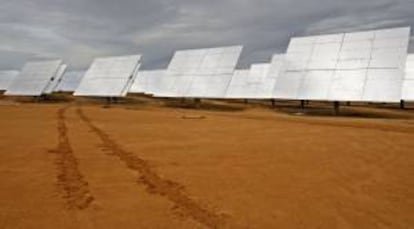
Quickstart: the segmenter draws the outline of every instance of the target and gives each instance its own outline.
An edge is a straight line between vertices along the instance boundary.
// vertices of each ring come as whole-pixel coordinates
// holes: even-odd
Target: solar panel
[[[0,71],[0,91],[4,91],[7,90],[7,89],[13,81],[15,77],[19,74],[19,71],[11,70],[7,70],[9,71]]]
[[[134,55],[130,56],[110,57],[95,59],[91,66],[85,74],[81,82],[73,95],[78,96],[110,97],[124,97],[128,92],[137,74],[136,74],[140,66],[141,56],[139,55]]]
[[[273,78],[268,78],[267,79],[270,67],[270,64],[253,64],[250,69],[247,79],[243,88],[244,92],[244,98],[249,99],[260,99],[271,98],[272,93],[271,93],[274,85]]]
[[[55,90],[55,91],[62,92],[74,92],[79,85],[81,80],[85,73],[84,71],[68,71],[70,72],[65,72],[60,82]]]
[[[303,76],[301,80],[300,87],[298,93],[298,99],[303,100],[329,100],[329,95],[330,89],[333,79],[336,70],[313,70],[311,71],[306,71]]]
[[[146,82],[147,72],[145,71],[138,71],[135,79],[130,88],[129,93],[144,93],[146,89]]]
[[[364,101],[387,102],[400,102],[402,95],[402,89],[404,77],[405,67],[407,59],[407,54],[410,36],[410,28],[399,28],[395,29],[374,31],[375,35],[375,39],[373,41],[373,46],[365,84],[364,92],[362,100]]]
[[[292,38],[289,45],[286,56],[285,68],[278,78],[273,94],[274,98],[289,99],[312,100],[343,101],[395,102],[399,102],[401,95],[401,89],[403,78],[410,33],[410,27],[390,29],[328,35],[297,38]]]
[[[363,95],[366,75],[367,75],[367,69],[363,68],[364,69],[344,70],[336,70],[333,78],[332,83],[330,90],[329,98],[339,101],[347,101],[352,102],[357,101],[361,101],[361,96]]]
[[[151,71],[147,71],[146,84],[145,90],[145,94],[151,94],[149,95],[160,94],[161,92],[161,88],[163,88],[163,82],[164,78],[165,70],[155,70]]]
[[[247,70],[235,70],[233,76],[226,93],[226,98],[239,99],[245,98],[245,87],[247,83],[247,79],[249,76],[250,70],[246,69]]]
[[[131,87],[129,92],[132,93],[138,93],[153,94],[158,91],[158,87],[156,87],[160,84],[160,80],[163,75],[165,71],[166,70],[151,70],[147,71],[139,71],[135,80]]]
[[[230,47],[191,50],[177,51],[174,55],[164,76],[172,80],[166,80],[162,94],[168,97],[183,97],[206,98],[223,98],[226,96],[227,90],[234,72],[235,67],[237,63],[242,50],[242,46],[234,46]]]
[[[30,62],[25,65],[19,75],[15,78],[10,86],[7,90],[5,94],[7,95],[26,96],[39,96],[44,94],[45,90],[50,83],[57,74],[62,63],[62,60],[54,60],[50,61],[44,61]]]
[[[49,83],[47,87],[44,91],[44,94],[49,94],[53,93],[56,89],[62,78],[67,68],[67,65],[64,64],[60,66],[58,71],[54,77],[53,77],[51,82]]]
[[[414,55],[412,54],[410,55],[408,55],[407,60],[406,66],[405,75],[403,86],[402,95],[402,100],[409,101],[414,101]]]

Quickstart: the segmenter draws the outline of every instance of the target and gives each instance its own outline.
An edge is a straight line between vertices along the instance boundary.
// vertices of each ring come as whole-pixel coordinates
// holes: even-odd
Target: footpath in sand
[[[293,117],[262,109],[250,109],[238,111],[207,111],[143,106],[135,109],[120,106],[107,109],[97,105],[39,104],[0,106],[0,228],[276,228],[414,228],[414,182],[412,178],[414,171],[414,124],[411,120],[304,117]],[[185,115],[200,118],[182,119]]]

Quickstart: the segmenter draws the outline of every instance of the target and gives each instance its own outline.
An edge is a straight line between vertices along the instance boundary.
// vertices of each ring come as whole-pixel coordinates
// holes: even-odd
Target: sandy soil
[[[4,103],[0,108],[0,228],[414,228],[414,112],[382,108],[349,107],[343,117],[316,115],[296,116],[255,105],[238,105],[224,110],[225,106],[198,110],[145,104],[123,105],[106,108],[101,105],[86,103],[35,104],[31,103]]]

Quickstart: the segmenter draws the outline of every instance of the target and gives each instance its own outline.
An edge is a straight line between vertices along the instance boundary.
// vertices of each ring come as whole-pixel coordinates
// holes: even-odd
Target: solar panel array
[[[242,46],[234,46],[218,48],[176,51],[160,83],[159,93],[156,93],[155,96],[166,97],[179,97],[202,98],[224,98],[226,93],[242,50]]]
[[[53,83],[53,81],[59,72],[58,72],[62,64],[62,60],[54,60],[50,61],[44,61],[30,62],[25,65],[20,73],[13,81],[5,93],[5,95],[28,96],[39,96],[47,93],[48,86]]]
[[[19,73],[19,71],[12,70],[8,70],[6,71],[0,71],[0,91],[4,91],[8,88],[15,78]]]
[[[95,59],[91,66],[85,74],[80,84],[73,95],[77,96],[111,97],[125,97],[134,81],[141,63],[141,55],[133,55],[131,56],[109,57]]]
[[[57,91],[74,91],[75,96],[124,97],[128,92],[149,94],[156,97],[237,99],[283,99],[333,101],[397,102],[401,100],[414,101],[414,57],[410,56],[407,61],[407,53],[410,36],[410,27],[399,28],[292,38],[285,54],[274,55],[270,63],[254,64],[247,70],[235,70],[239,58],[242,50],[242,46],[235,46],[205,49],[183,50],[175,52],[167,70],[140,71],[141,55],[100,58],[96,58],[85,74],[73,72],[63,76],[67,66],[62,64],[61,60],[53,61],[29,62],[8,88],[0,79],[0,88],[7,88],[6,95],[36,95],[47,94]]]
[[[347,33],[319,36],[292,38],[286,54],[286,65],[284,73],[279,76],[275,87],[273,97],[283,99],[315,100],[338,101],[399,102],[401,98],[401,91],[410,34],[410,28],[398,28],[394,29],[379,30],[353,33]]]
[[[84,71],[68,71],[67,73],[66,71],[62,78],[55,90],[55,91],[60,92],[73,92],[76,90],[80,83],[85,73]]]

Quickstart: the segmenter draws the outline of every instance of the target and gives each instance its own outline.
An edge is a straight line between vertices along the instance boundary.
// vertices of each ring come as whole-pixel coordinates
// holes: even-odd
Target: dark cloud
[[[21,0],[10,1],[2,0],[0,7],[0,69],[19,69],[28,59],[61,57],[74,69],[86,69],[95,56],[118,55],[140,53],[144,55],[144,68],[149,69],[166,67],[175,49],[197,48],[240,44],[245,46],[239,67],[245,67],[252,63],[268,61],[273,53],[285,52],[290,36],[297,36],[401,26],[414,25],[414,1],[410,0],[252,0],[216,0],[204,1],[182,0]]]

